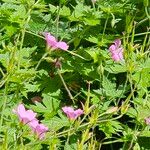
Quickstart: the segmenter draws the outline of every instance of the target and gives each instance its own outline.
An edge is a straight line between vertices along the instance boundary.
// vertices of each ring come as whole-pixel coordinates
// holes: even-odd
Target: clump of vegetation
[[[9,149],[14,150],[18,149],[51,150],[61,149],[70,150],[93,150],[108,149],[123,150],[142,150],[150,149],[150,78],[150,20],[149,1],[147,0],[91,0],[27,0],[0,0],[0,99],[0,149],[6,150]]]

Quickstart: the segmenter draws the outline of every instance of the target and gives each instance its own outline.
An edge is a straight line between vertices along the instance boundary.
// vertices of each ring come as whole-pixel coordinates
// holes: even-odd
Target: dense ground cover
[[[145,150],[150,149],[150,54],[150,9],[148,0],[26,0],[0,0],[0,149],[5,150],[53,150],[57,149],[74,150]]]

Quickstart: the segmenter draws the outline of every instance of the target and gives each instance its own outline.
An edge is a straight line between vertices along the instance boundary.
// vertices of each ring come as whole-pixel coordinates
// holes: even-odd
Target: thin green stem
[[[109,17],[109,16],[108,14],[105,22],[103,31],[102,36],[102,42],[103,40],[103,39],[107,25]]]
[[[145,7],[145,11],[146,15],[150,21],[150,16],[148,12],[148,7]]]
[[[84,60],[88,60],[86,59],[78,54],[77,54],[72,51],[67,51],[69,50],[65,51],[66,52],[78,57]]]
[[[66,90],[68,94],[68,95],[73,102],[73,104],[74,102],[75,104],[74,99],[71,93],[64,80],[59,69],[58,70],[58,74]]]
[[[114,143],[123,142],[123,140],[119,139],[118,140],[106,142],[102,143],[103,145],[110,144]]]
[[[49,54],[48,53],[44,53],[44,54],[38,62],[35,68],[35,70],[37,70],[39,66],[44,59],[45,58],[47,58],[45,57]]]
[[[94,12],[96,12],[95,3],[96,2],[92,1],[92,5],[94,10]]]
[[[37,34],[33,32],[26,30],[25,32],[33,35],[42,39],[46,39],[44,37]]]
[[[6,74],[2,79],[0,83],[0,88],[4,85],[9,78],[10,76],[10,74]]]
[[[56,36],[58,39],[58,35],[59,25],[59,17],[60,13],[61,5],[59,5],[57,16],[56,21]]]
[[[8,82],[5,83],[4,96],[4,100],[2,108],[1,115],[0,126],[4,125],[3,124],[4,116],[5,112],[4,112],[6,107],[7,101],[8,87]]]
[[[90,122],[86,122],[88,123],[85,123],[79,126],[78,128],[74,128],[74,127],[70,129],[64,131],[57,134],[56,135],[57,137],[61,137],[64,136],[69,132],[73,131],[74,129],[74,131],[79,130],[82,128],[83,128],[87,126],[89,126],[93,127],[93,124]],[[111,119],[103,120],[100,119],[97,121],[95,126],[100,124],[101,123],[111,121],[116,120],[122,117],[124,115],[120,115],[116,117]],[[72,134],[73,134],[73,133],[72,132]]]
[[[146,32],[134,34],[134,38],[136,36],[141,36],[146,34],[150,34],[149,30],[148,32]],[[129,35],[125,36],[124,36],[119,39],[125,39],[133,36],[131,34],[130,36]]]
[[[139,22],[136,24],[136,28],[137,28],[142,24],[148,20],[148,18],[145,18],[143,19]]]
[[[69,143],[69,138],[70,140],[71,131],[70,133],[73,123],[72,121],[70,127],[70,128],[68,132],[68,135],[66,143],[68,146]]]
[[[0,71],[3,77],[5,76],[5,75],[2,69],[0,67]]]
[[[24,39],[25,35],[25,27],[22,31],[22,35],[21,40],[20,48],[18,52],[18,70],[20,69],[20,65],[21,61],[20,63],[21,59],[21,50],[23,46]]]
[[[90,96],[90,83],[91,85],[90,81],[86,82],[88,83],[88,87],[87,98],[85,105],[85,113],[88,114],[89,108]]]

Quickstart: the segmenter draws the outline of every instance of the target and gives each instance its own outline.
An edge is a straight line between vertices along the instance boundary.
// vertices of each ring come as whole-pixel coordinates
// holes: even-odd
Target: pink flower
[[[45,135],[45,134],[48,130],[48,127],[44,126],[46,125],[40,124],[38,120],[34,120],[32,121],[28,124],[31,128],[33,132],[37,135],[40,140],[44,139]]]
[[[31,110],[26,110],[23,104],[19,104],[17,108],[14,110],[13,111],[14,113],[18,115],[20,122],[22,122],[24,124],[28,123],[35,119],[36,115],[36,113],[35,113]]]
[[[148,125],[150,125],[150,117],[146,118],[145,119],[145,123]]]
[[[45,136],[45,132],[49,131],[48,130],[48,129],[49,128],[44,125],[39,123],[39,120],[36,119],[36,113],[35,113],[31,110],[26,110],[23,104],[19,104],[17,108],[18,109],[13,110],[14,113],[18,115],[20,121],[25,124],[29,125],[34,133],[36,133],[36,134],[40,140],[44,138]]]
[[[83,114],[83,110],[79,109],[75,110],[71,107],[68,107],[66,106],[62,108],[63,112],[66,114],[69,119],[74,120],[78,117]]]
[[[66,43],[61,41],[57,42],[56,38],[49,33],[45,32],[44,34],[48,47],[52,48],[54,51],[54,49],[58,49],[67,50],[69,47]]]
[[[46,126],[42,124],[38,124],[36,128],[36,132],[39,138],[40,139],[44,139],[45,135],[45,134],[48,130],[48,126],[47,128]]]
[[[33,132],[36,132],[36,128],[39,123],[39,120],[35,119],[28,123],[28,124],[31,128]]]
[[[121,40],[120,39],[116,39],[114,42],[114,44],[113,44],[109,47],[109,51],[111,54],[112,59],[117,62],[123,60],[123,48],[121,46]]]

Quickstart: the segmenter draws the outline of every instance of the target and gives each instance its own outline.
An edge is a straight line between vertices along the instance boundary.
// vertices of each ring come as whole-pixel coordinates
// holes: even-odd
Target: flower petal
[[[66,106],[62,108],[62,109],[69,119],[75,119],[82,114],[83,114],[83,110],[79,109],[75,110],[71,107],[68,107]]]
[[[116,50],[116,45],[112,44],[114,45],[112,45],[109,47],[109,51],[112,52]]]
[[[57,42],[56,47],[61,49],[64,50],[68,50],[69,46],[64,42]]]
[[[44,33],[46,41],[48,46],[54,49],[56,49],[56,46],[57,42],[56,38],[49,33],[45,32],[47,33]]]
[[[79,109],[78,108],[75,112],[76,115],[79,116],[82,114],[83,114],[83,110]]]
[[[118,49],[121,45],[121,40],[120,39],[116,39],[114,42],[114,43]]]
[[[36,130],[37,125],[38,127],[39,121],[36,119],[33,120],[27,124],[31,127],[31,128],[34,133]]]
[[[68,107],[66,106],[61,109],[65,112],[63,113],[73,112],[75,110],[71,107]]]

